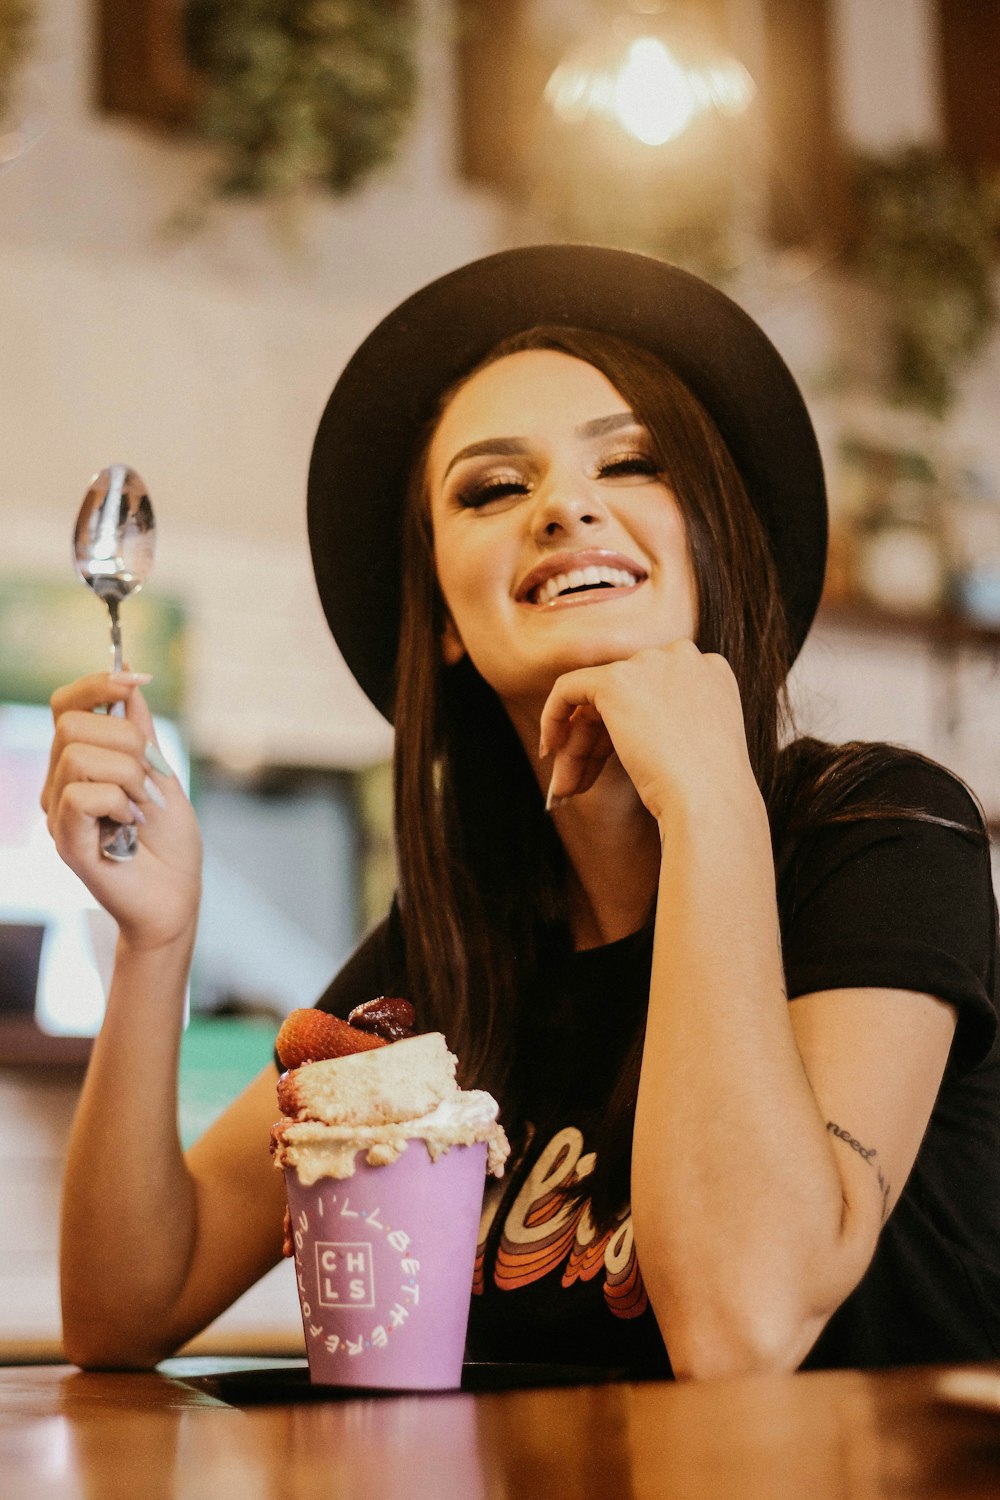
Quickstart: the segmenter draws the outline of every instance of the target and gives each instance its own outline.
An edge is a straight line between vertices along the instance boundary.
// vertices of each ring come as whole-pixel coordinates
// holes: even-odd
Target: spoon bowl
[[[108,604],[118,604],[142,587],[152,568],[155,542],[155,519],[146,487],[137,472],[124,464],[114,464],[103,469],[92,478],[77,519],[74,536],[74,561],[79,576]]]
[[[112,464],[93,475],[81,506],[74,532],[74,563],[79,576],[106,603],[110,615],[113,670],[120,671],[123,665],[119,609],[123,601],[141,588],[152,568],[155,544],[155,518],[146,487],[137,472],[125,464]],[[136,853],[138,838],[135,825],[119,825],[105,818],[101,830],[101,853],[114,860],[130,860]],[[118,716],[124,715],[124,704],[118,702],[109,710]]]

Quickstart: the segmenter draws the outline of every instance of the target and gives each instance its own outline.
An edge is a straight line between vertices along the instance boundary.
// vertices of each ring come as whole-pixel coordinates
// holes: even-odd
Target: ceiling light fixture
[[[736,58],[722,54],[705,40],[682,6],[645,4],[640,14],[633,10],[614,15],[598,34],[582,39],[557,66],[546,84],[545,99],[558,121],[575,125],[591,117],[603,118],[618,126],[634,139],[650,147],[661,147],[683,135],[699,117],[713,110],[720,115],[738,116],[748,108],[757,92],[751,76]]]

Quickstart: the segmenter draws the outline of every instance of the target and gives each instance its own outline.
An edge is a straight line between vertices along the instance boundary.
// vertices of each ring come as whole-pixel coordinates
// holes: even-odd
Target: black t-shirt
[[[950,773],[922,761],[901,759],[872,778],[864,793],[887,806],[917,809],[961,823],[976,836],[909,817],[820,826],[777,854],[778,896],[788,997],[848,987],[883,987],[932,994],[955,1005],[959,1018],[948,1065],[917,1160],[861,1282],[830,1320],[803,1366],[863,1367],[1000,1357],[1000,1068],[997,917],[987,847],[972,800]],[[605,947],[565,953],[531,984],[537,1002],[518,1064],[520,1124],[506,1176],[487,1190],[470,1323],[468,1356],[475,1359],[582,1363],[668,1376],[670,1360],[644,1291],[628,1215],[607,1232],[595,1232],[585,1197],[565,1193],[566,1183],[588,1171],[588,1142],[648,1001],[652,927]],[[405,956],[398,914],[394,912],[364,942],[318,1003],[338,1015],[379,993],[405,993]]]

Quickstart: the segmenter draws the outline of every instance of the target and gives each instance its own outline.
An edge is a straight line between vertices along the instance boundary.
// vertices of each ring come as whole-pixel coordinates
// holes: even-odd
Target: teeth
[[[624,569],[594,565],[555,575],[537,589],[534,596],[536,603],[547,604],[569,589],[599,586],[605,584],[615,587],[628,587],[637,581],[632,573]]]

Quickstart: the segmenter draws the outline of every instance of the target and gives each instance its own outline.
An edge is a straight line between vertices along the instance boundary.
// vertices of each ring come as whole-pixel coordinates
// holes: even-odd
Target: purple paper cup
[[[432,1161],[423,1141],[414,1138],[397,1161],[387,1166],[370,1167],[359,1151],[353,1177],[323,1177],[311,1186],[303,1186],[294,1167],[284,1168],[298,1287],[311,1383],[370,1388],[435,1390],[456,1389],[460,1384],[486,1172],[486,1145],[455,1146]]]

